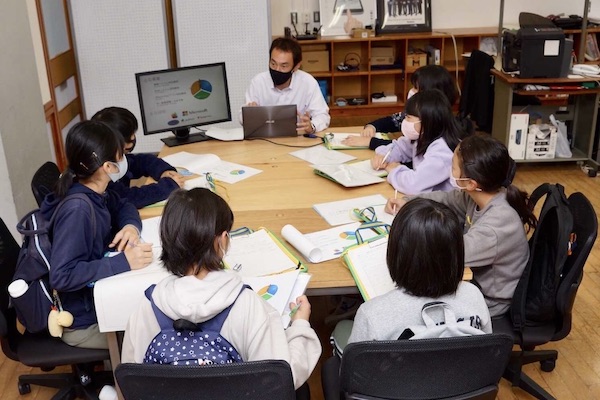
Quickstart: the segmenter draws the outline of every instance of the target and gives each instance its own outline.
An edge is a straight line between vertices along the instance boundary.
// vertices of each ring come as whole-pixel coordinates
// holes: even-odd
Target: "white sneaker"
[[[106,385],[104,386],[103,386],[98,395],[99,400],[118,400],[117,392],[116,391],[114,387],[110,385]]]

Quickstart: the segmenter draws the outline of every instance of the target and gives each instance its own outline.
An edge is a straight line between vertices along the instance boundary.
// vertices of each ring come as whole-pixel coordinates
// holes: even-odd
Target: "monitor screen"
[[[188,141],[190,127],[212,124],[231,120],[231,114],[225,67],[225,63],[210,64],[147,72],[137,73],[136,78],[144,135],[153,134],[168,131],[172,131],[181,142]]]

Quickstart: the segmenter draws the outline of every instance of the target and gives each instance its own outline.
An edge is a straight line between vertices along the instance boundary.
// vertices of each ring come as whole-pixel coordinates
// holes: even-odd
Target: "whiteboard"
[[[245,91],[254,75],[268,69],[269,51],[271,40],[270,25],[270,2],[266,0],[229,0],[225,1],[203,0],[172,0],[178,63],[181,67],[225,61],[232,116],[232,121],[214,125],[226,128],[239,127],[238,113],[245,102]]]
[[[163,147],[160,138],[170,136],[171,133],[143,136],[135,77],[135,73],[169,68],[167,40],[165,25],[164,0],[71,0],[69,4],[72,18],[73,35],[81,85],[80,90],[87,119],[104,107],[117,106],[129,109],[138,119],[140,127],[137,137],[136,152],[157,152]]]

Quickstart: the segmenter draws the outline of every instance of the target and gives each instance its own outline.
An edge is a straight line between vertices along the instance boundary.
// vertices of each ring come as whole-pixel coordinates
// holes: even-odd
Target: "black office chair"
[[[521,350],[513,352],[504,376],[514,386],[518,386],[539,399],[555,399],[522,371],[522,366],[531,363],[540,362],[542,371],[549,372],[554,369],[558,354],[556,350],[533,350],[537,346],[564,338],[570,333],[572,322],[572,310],[576,294],[582,279],[584,265],[596,239],[598,227],[596,214],[588,199],[582,193],[573,193],[569,198],[569,207],[573,215],[573,229],[577,237],[576,245],[565,263],[556,296],[556,305],[553,319],[545,323],[535,323],[525,318],[522,328],[518,328],[513,322],[512,311],[526,318],[524,310],[527,299],[527,290],[522,289],[528,287],[528,277],[525,273],[517,287],[511,308],[512,312],[505,315],[492,321],[494,332],[501,332],[513,335],[514,342],[520,346]]]
[[[34,175],[31,182],[31,187],[38,206],[40,206],[46,195],[52,191],[60,176],[60,171],[58,167],[55,163],[48,161],[39,168]]]
[[[280,360],[270,360],[268,361],[259,361],[206,366],[181,366],[150,364],[119,364],[115,370],[116,378],[125,400],[135,400],[139,399],[150,400],[173,400],[197,398],[217,400],[226,399],[262,400],[266,399],[279,400],[295,400],[294,385],[290,367],[287,362]]]
[[[88,399],[97,399],[97,390],[106,384],[113,384],[112,372],[93,372],[95,365],[109,359],[109,350],[102,350],[84,349],[70,346],[58,339],[45,334],[22,334],[18,331],[16,314],[14,308],[10,307],[7,289],[12,280],[19,251],[19,246],[12,236],[4,222],[0,218],[0,344],[4,353],[7,357],[30,367],[38,367],[45,371],[49,371],[58,366],[71,365],[72,373],[20,375],[18,379],[18,385],[19,393],[23,395],[31,391],[30,385],[38,385],[61,389],[52,400],[72,399],[76,396]]]
[[[381,399],[487,399],[494,400],[498,389],[498,383],[509,359],[513,342],[509,335],[485,334],[472,336],[434,339],[358,342],[350,344],[346,347],[341,361],[340,378],[340,395],[326,396],[326,400],[335,398],[380,400]]]

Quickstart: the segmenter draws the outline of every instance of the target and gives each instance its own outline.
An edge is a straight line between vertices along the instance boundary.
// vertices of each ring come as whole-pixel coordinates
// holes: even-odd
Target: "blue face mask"
[[[124,154],[121,159],[118,163],[113,162],[109,162],[118,168],[118,172],[112,173],[108,173],[108,175],[112,181],[112,182],[116,182],[122,178],[126,173],[128,168],[128,163],[127,159]]]

